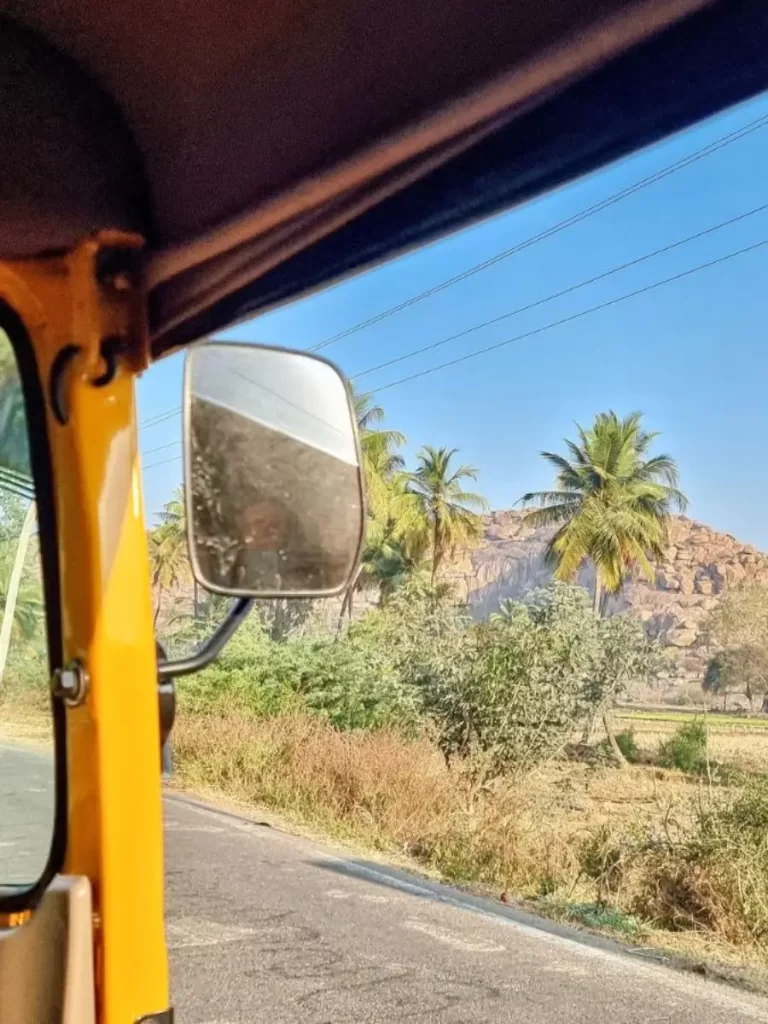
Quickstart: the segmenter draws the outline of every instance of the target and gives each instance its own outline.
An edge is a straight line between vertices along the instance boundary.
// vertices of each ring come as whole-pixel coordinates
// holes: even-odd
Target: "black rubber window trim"
[[[6,333],[15,353],[24,399],[30,450],[31,466],[36,498],[49,661],[49,680],[55,670],[62,666],[61,598],[53,472],[46,413],[45,396],[39,374],[33,346],[22,320],[10,306],[0,299],[0,328]],[[12,892],[5,888],[0,895],[0,914],[34,909],[51,881],[63,866],[67,843],[67,792],[65,707],[60,700],[52,698],[55,776],[53,835],[47,861],[40,877],[35,883]]]

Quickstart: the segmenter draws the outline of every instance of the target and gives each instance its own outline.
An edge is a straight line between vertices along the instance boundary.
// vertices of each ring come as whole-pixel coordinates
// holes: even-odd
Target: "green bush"
[[[425,710],[436,726],[439,744],[447,758],[475,759],[488,777],[532,769],[562,748],[579,724],[610,703],[628,679],[648,675],[651,649],[638,622],[625,615],[606,622],[595,619],[586,590],[573,585],[558,583],[533,592],[526,602],[506,603],[504,614],[488,624],[472,626],[457,637],[445,636],[431,658],[421,661],[419,684],[423,692]]]
[[[531,768],[561,748],[576,724],[598,705],[610,700],[627,677],[640,671],[648,645],[639,624],[626,616],[604,623],[594,617],[584,589],[561,583],[533,592],[527,602],[508,602],[504,616],[488,624],[473,624],[466,611],[415,578],[396,590],[383,608],[373,610],[336,637],[309,629],[276,638],[271,623],[255,615],[238,631],[215,664],[197,676],[180,681],[180,707],[199,713],[238,709],[259,717],[298,712],[319,715],[341,730],[395,726],[415,734],[426,720],[435,729],[444,756],[477,759],[487,776]],[[214,625],[190,622],[167,644],[170,657],[196,644]]]
[[[352,630],[343,638],[308,636],[291,638],[284,642],[271,641],[261,620],[254,618],[244,625],[214,664],[199,674],[179,681],[180,707],[194,713],[217,713],[236,709],[258,717],[307,712],[324,717],[339,729],[372,728],[393,725],[414,730],[419,719],[419,697],[414,688],[402,682],[396,670],[390,649],[367,642],[365,633],[358,635]]]
[[[667,768],[675,768],[688,773],[702,772],[706,767],[708,742],[706,725],[702,719],[696,719],[682,725],[673,736],[660,744],[658,760],[660,765]]]
[[[630,729],[616,734],[615,737],[617,744],[626,761],[633,764],[638,762],[640,758],[640,754],[635,735],[634,730]],[[610,760],[613,756],[609,742],[607,738],[600,741],[597,746],[597,750],[600,756]]]

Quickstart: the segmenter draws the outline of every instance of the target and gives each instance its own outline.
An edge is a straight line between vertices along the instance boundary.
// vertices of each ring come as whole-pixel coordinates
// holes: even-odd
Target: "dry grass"
[[[698,868],[691,843],[705,806],[715,809],[734,796],[720,786],[715,793],[702,780],[647,766],[619,770],[610,765],[560,761],[515,785],[499,784],[478,793],[460,771],[450,769],[427,740],[407,741],[395,732],[339,733],[314,718],[245,719],[235,716],[180,717],[175,730],[175,756],[180,782],[193,789],[214,790],[246,803],[276,810],[294,822],[390,856],[411,858],[418,866],[454,882],[481,884],[497,895],[506,891],[536,902],[546,912],[618,931],[638,941],[734,966],[749,963],[768,969],[768,951],[763,919],[768,927],[768,907],[756,906],[764,891],[753,885],[749,907],[739,898],[738,886],[765,862],[762,848],[752,861]]]
[[[37,695],[31,697],[25,694],[12,693],[6,693],[0,703],[0,742],[7,741],[41,747],[50,747],[53,741],[52,720],[51,712]]]
[[[727,967],[763,985],[768,984],[768,828],[746,856],[742,833],[732,832],[720,817],[714,835],[703,835],[700,825],[709,812],[732,804],[741,791],[709,786],[706,780],[650,766],[631,766],[621,771],[606,762],[557,761],[514,785],[498,783],[479,792],[461,770],[449,770],[436,748],[425,739],[408,741],[395,731],[338,732],[317,719],[298,717],[255,719],[233,713],[217,716],[180,715],[173,733],[177,782],[188,789],[220,794],[250,807],[269,808],[293,824],[414,866],[454,882],[476,884],[495,896],[505,891],[535,903],[544,913],[591,926],[603,927],[638,942]],[[40,744],[50,741],[50,719],[40,708],[6,699],[0,706],[0,738]],[[745,769],[766,770],[768,758],[758,736],[728,733],[711,737],[713,757],[739,764]],[[640,748],[655,750],[669,730],[635,729]]]

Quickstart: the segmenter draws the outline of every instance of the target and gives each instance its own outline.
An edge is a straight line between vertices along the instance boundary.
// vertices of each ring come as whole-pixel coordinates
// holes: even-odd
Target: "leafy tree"
[[[505,621],[475,625],[455,644],[442,643],[431,663],[423,669],[422,685],[426,710],[436,724],[439,745],[448,760],[458,758],[475,764],[475,769],[484,778],[530,770],[558,751],[591,708],[592,681],[602,656],[598,622],[591,613],[587,596],[582,589],[562,583],[532,592],[527,602],[514,602]]]
[[[604,592],[618,593],[628,572],[635,567],[650,581],[655,575],[651,559],[659,559],[663,555],[671,512],[685,509],[686,499],[679,489],[677,463],[667,454],[648,456],[657,434],[643,429],[639,411],[622,418],[612,411],[598,414],[589,431],[577,425],[578,441],[565,440],[569,457],[545,451],[541,454],[557,471],[555,490],[524,494],[523,505],[539,505],[525,517],[529,525],[558,527],[548,545],[548,556],[555,564],[555,577],[560,580],[571,580],[586,561],[591,560],[595,571],[593,606],[596,613],[601,611]]]
[[[759,645],[745,645],[722,650],[710,660],[702,684],[705,692],[723,697],[723,709],[726,710],[728,694],[744,692],[752,709],[756,697],[761,696],[765,699],[768,692],[768,649]]]
[[[475,761],[479,772],[487,777],[530,770],[557,752],[583,722],[594,719],[630,680],[650,678],[659,666],[653,646],[647,641],[641,624],[627,615],[604,621],[593,616],[587,593],[581,587],[558,582],[530,593],[526,601],[505,601],[504,612],[489,623],[471,626],[463,636],[443,638],[429,662],[421,668],[425,707],[437,727],[439,743],[446,757]]]
[[[763,585],[754,583],[745,585],[726,591],[704,621],[704,627],[718,645],[725,647],[765,647],[768,651],[768,589]]]
[[[595,723],[601,716],[609,745],[616,761],[621,765],[625,764],[626,756],[614,731],[610,713],[618,698],[625,693],[629,683],[648,683],[657,677],[664,663],[658,643],[649,642],[641,621],[628,614],[621,615],[601,620],[598,625],[602,651],[601,657],[594,671],[589,688],[588,699],[591,709],[585,723],[583,742],[588,742]]]
[[[756,696],[764,695],[764,710],[768,710],[768,699],[762,679],[764,668],[768,661],[768,588],[761,584],[754,583],[727,590],[705,620],[704,627],[714,642],[723,648],[711,661],[702,684],[705,692],[722,695],[725,708],[729,692],[744,692],[752,706]]]
[[[179,583],[189,580],[191,573],[187,550],[186,516],[183,489],[179,485],[173,498],[165,504],[160,515],[160,524],[150,533],[149,540],[150,556],[152,567],[152,584],[156,594],[157,601],[154,618],[156,626],[162,609],[164,595],[174,589]]]
[[[464,480],[477,480],[477,469],[464,463],[455,468],[451,464],[458,449],[423,447],[417,457],[417,468],[409,477],[409,490],[417,499],[425,532],[429,536],[432,568],[431,572],[433,586],[445,558],[459,547],[476,542],[482,535],[483,524],[480,514],[489,508],[486,499],[479,494],[464,490]]]

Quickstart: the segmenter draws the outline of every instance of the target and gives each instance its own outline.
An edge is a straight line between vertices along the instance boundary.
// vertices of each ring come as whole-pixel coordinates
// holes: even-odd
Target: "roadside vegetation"
[[[768,970],[768,749],[760,732],[768,646],[759,596],[731,591],[720,601],[709,625],[720,659],[702,681],[702,703],[749,687],[755,716],[629,710],[621,706],[633,684],[652,684],[663,667],[663,654],[632,614],[606,616],[606,594],[615,594],[633,572],[653,578],[654,564],[663,555],[669,516],[685,504],[673,458],[653,451],[656,439],[635,415],[601,414],[558,454],[544,453],[557,472],[552,491],[524,495],[531,523],[552,527],[553,583],[500,606],[487,622],[477,622],[455,597],[444,571],[453,553],[480,540],[485,502],[477,487],[477,472],[449,448],[424,447],[409,470],[402,456],[403,435],[384,427],[382,410],[360,394],[356,399],[369,499],[367,541],[360,571],[338,602],[263,602],[211,668],[178,682],[179,711],[174,736],[175,783],[275,811],[288,820],[461,884],[475,885],[506,901],[521,899],[551,916],[692,956]],[[150,535],[156,622],[170,658],[207,637],[225,608],[222,599],[193,590],[186,550],[183,500],[177,494]],[[30,684],[31,646],[3,685],[4,715],[39,706],[41,688]],[[591,591],[576,582],[585,565],[593,569]]]

